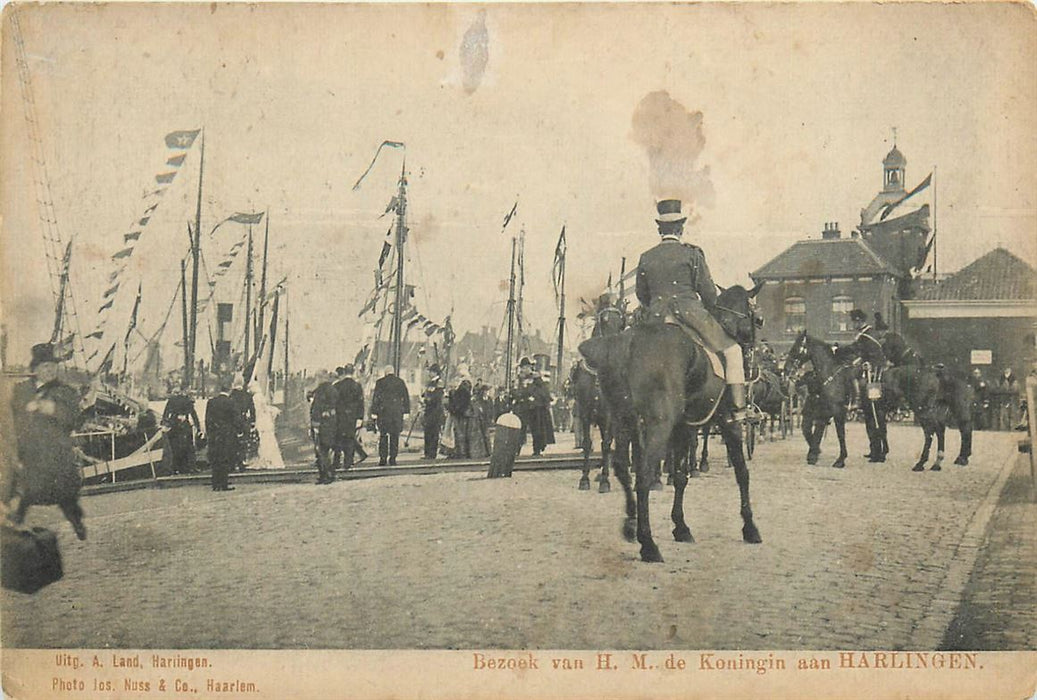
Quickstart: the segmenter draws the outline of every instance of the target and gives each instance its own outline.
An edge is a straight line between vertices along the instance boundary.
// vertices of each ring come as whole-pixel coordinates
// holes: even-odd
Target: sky
[[[450,313],[457,331],[498,328],[504,319],[511,236],[526,232],[525,315],[531,326],[550,336],[558,314],[550,273],[561,226],[567,230],[567,317],[574,317],[579,299],[598,296],[607,278],[656,242],[655,200],[678,195],[692,216],[685,237],[703,248],[718,284],[749,284],[748,275],[798,239],[817,237],[826,221],[850,231],[882,184],[882,160],[895,141],[906,157],[909,187],[935,169],[934,184],[919,200],[935,205],[939,271],[951,273],[998,245],[1037,265],[1037,68],[1033,10],[1019,5],[474,5],[282,6],[260,5],[122,5],[26,7],[19,15],[49,190],[62,239],[74,238],[73,282],[82,334],[91,331],[112,262],[170,153],[162,140],[170,131],[204,128],[203,232],[236,211],[269,211],[272,281],[286,277],[294,368],[325,369],[353,359],[362,331],[357,315],[367,297],[390,216],[383,216],[405,158],[409,182],[408,276],[421,312],[438,323]],[[28,146],[29,135],[8,6],[4,16],[0,182],[0,300],[12,363],[27,357],[31,345],[49,337],[53,308]],[[171,306],[197,195],[200,139],[192,147],[137,244],[111,317],[107,345],[124,332],[138,280],[143,288],[139,330],[150,337],[172,309],[163,339],[180,337],[179,307]],[[202,242],[210,272],[247,228],[228,223]],[[217,288],[218,301],[240,300],[241,256]],[[352,187],[386,139],[405,142],[405,151],[385,149],[358,190]],[[502,234],[502,220],[517,200],[517,216]]]

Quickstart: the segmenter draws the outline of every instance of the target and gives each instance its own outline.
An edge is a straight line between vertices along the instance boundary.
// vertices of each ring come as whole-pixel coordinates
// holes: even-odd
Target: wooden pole
[[[506,361],[505,384],[507,391],[510,392],[512,387],[512,350],[514,334],[515,318],[515,271],[517,239],[512,236],[512,247],[511,264],[509,288],[509,296],[507,304],[507,315],[508,319],[507,340],[505,357]]]
[[[395,305],[392,329],[392,362],[395,372],[399,377],[401,360],[402,334],[402,319],[405,287],[404,282],[404,247],[406,239],[405,217],[406,211],[406,191],[405,158],[399,181],[398,198],[396,206],[397,219],[395,241],[396,239],[397,271],[395,285]]]
[[[205,135],[202,129],[201,138],[199,176],[194,234],[192,238],[192,276],[190,314],[190,334],[186,378],[189,385],[193,385],[195,360],[197,329],[197,310],[200,250],[201,225],[201,213],[203,180]]]
[[[182,323],[183,335],[184,365],[183,370],[182,383],[189,386],[191,379],[191,366],[190,349],[189,345],[190,341],[190,329],[188,317],[187,284],[186,286],[186,260],[182,258],[180,262],[181,276]]]

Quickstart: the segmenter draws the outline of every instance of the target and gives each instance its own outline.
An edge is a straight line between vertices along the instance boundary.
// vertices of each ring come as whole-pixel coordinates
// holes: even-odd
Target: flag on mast
[[[930,186],[932,179],[932,173],[930,173],[922,182],[902,197],[885,206],[880,217],[880,221],[884,221],[892,212],[895,208],[908,199]]]
[[[566,251],[567,247],[565,226],[563,224],[556,247],[554,258],[552,278],[553,278],[554,288],[556,298],[560,296],[561,279]]]

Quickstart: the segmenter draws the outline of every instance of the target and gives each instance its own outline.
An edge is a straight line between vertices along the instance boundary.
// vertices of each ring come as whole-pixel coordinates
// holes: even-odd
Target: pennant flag
[[[133,247],[129,247],[121,250],[114,254],[112,257],[113,260],[118,259],[129,257],[133,251]]]
[[[144,195],[144,199],[151,196],[161,196],[165,194],[167,188],[159,188],[159,189],[148,192]]]
[[[165,142],[168,148],[185,149],[189,149],[200,132],[200,128],[195,130],[186,130],[174,131],[168,134],[165,138]]]
[[[140,219],[138,223],[141,227],[146,226],[150,219],[150,216],[145,216]]]
[[[115,343],[113,343],[101,363],[98,369],[98,374],[105,374],[111,372],[114,355]]]
[[[357,317],[361,317],[368,312],[374,309],[377,303],[377,296],[372,296],[359,313]]]
[[[117,268],[109,274],[108,280],[110,283],[114,282],[119,276],[123,268]]]
[[[509,213],[505,216],[502,227],[502,231],[505,229],[517,212],[517,201],[516,201]]]
[[[232,265],[233,261],[231,260],[225,260],[221,262],[220,262],[218,266],[218,267],[223,268],[228,268]]]
[[[141,301],[142,289],[141,283],[139,283],[138,290],[134,305],[131,314],[128,328],[124,340],[124,345],[128,344],[131,333],[137,326],[138,313]]]
[[[417,310],[411,305],[401,316],[401,321],[405,322],[411,319],[416,317],[418,314]]]
[[[124,244],[128,244],[132,241],[138,241],[141,235],[141,231],[136,231],[124,235]]]
[[[98,340],[102,338],[104,334],[104,330],[96,330],[86,336],[87,338],[98,339]]]
[[[106,299],[113,296],[118,290],[121,284],[117,283],[105,291],[102,297]]]
[[[431,337],[435,333],[440,330],[440,326],[434,323],[432,323],[426,328],[425,332],[426,336]]]
[[[156,210],[159,205],[158,203],[155,203],[145,209],[144,214],[149,216]]]
[[[391,250],[391,244],[387,241],[383,243],[383,247],[380,254],[378,264],[379,272],[388,257]]]
[[[166,160],[166,164],[175,167],[179,167],[183,164],[187,154],[179,154],[171,157]]]
[[[402,142],[385,140],[381,143],[376,151],[375,155],[368,167],[353,186],[354,191],[358,189],[362,181],[370,171],[376,161],[383,147],[400,148],[404,148],[405,144]]]
[[[375,287],[378,288],[382,286],[382,274],[380,269],[376,269],[374,272],[375,278]]]
[[[563,225],[556,247],[554,258],[552,274],[556,299],[559,297],[566,250],[565,226]]]
[[[924,248],[919,255],[916,263],[913,268],[915,270],[920,270],[926,263],[928,259],[930,251],[931,251],[934,245],[936,235],[935,233],[929,237],[929,239]]]
[[[56,344],[55,343],[54,351],[55,355],[58,360],[63,362],[72,359],[74,352],[74,346],[73,344],[74,334],[70,334]]]
[[[932,178],[931,172],[922,182],[909,192],[897,200],[885,206],[880,217],[880,221],[885,220],[889,215],[898,205],[930,186]]]
[[[110,299],[98,309],[98,313],[102,312],[112,307],[114,303],[114,299]]]
[[[243,213],[239,212],[232,215],[228,220],[229,221],[241,224],[260,224],[263,218],[264,212],[252,213]]]
[[[399,202],[398,196],[394,195],[391,199],[384,212],[379,218],[383,217],[387,214],[391,212],[396,212],[398,208]]]
[[[409,329],[414,327],[418,325],[422,322],[422,317],[418,316],[407,323],[407,328]]]
[[[171,171],[173,172],[161,173],[155,176],[156,183],[161,184],[170,184],[174,179],[177,171]]]

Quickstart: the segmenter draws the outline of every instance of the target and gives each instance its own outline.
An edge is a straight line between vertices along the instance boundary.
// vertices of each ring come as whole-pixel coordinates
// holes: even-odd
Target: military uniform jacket
[[[716,289],[701,249],[673,238],[664,238],[659,244],[642,254],[639,263],[636,281],[636,294],[642,305],[650,307],[662,300],[679,299],[697,299],[708,309],[713,309],[716,301]]]
[[[428,386],[423,395],[423,425],[430,428],[436,426],[441,426],[444,421],[444,390],[442,386]]]
[[[338,396],[338,410],[344,430],[354,427],[357,419],[362,419],[364,414],[364,403],[363,390],[359,383],[352,378],[346,377],[333,384]]]
[[[410,398],[406,385],[402,379],[395,375],[386,375],[377,380],[372,394],[371,413],[377,416],[377,424],[380,431],[388,433],[398,433],[403,431],[403,416],[410,412]]]
[[[881,334],[877,332],[870,325],[866,325],[859,329],[858,334],[854,342],[851,346],[858,356],[870,363],[875,367],[880,367],[884,365],[886,360],[882,343],[883,339]]]

